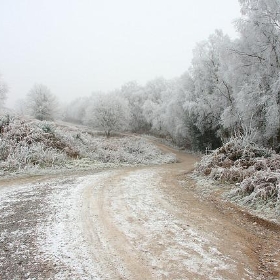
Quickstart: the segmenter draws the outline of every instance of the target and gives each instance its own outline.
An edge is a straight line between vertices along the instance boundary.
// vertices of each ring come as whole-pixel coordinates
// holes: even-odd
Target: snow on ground
[[[195,229],[189,227],[186,222],[173,215],[170,209],[162,207],[164,199],[163,195],[156,186],[160,183],[160,177],[152,170],[144,170],[135,172],[124,178],[120,183],[122,187],[122,197],[113,189],[111,195],[113,197],[111,209],[116,223],[130,239],[136,251],[143,252],[149,263],[155,270],[156,278],[161,279],[165,276],[167,280],[171,271],[173,274],[176,270],[177,275],[183,274],[188,271],[199,277],[207,275],[208,279],[219,279],[219,272],[230,270],[234,270],[235,264],[228,257],[221,254],[218,249],[211,245],[210,241],[205,233],[203,235]],[[122,211],[123,205],[129,209]]]
[[[188,176],[191,179],[195,180],[197,193],[199,193],[202,197],[207,198],[212,194],[216,192],[222,192],[222,198],[227,201],[233,202],[241,207],[245,210],[256,216],[275,223],[280,224],[280,207],[279,203],[275,208],[275,202],[269,200],[265,201],[260,198],[257,200],[255,199],[253,203],[248,203],[248,196],[236,195],[235,191],[237,186],[233,184],[218,182],[208,177],[196,174],[192,174]]]
[[[42,279],[47,275],[49,270],[55,271],[52,264],[42,260],[36,243],[36,239],[38,235],[38,225],[44,224],[48,214],[44,200],[47,193],[51,192],[52,187],[49,182],[44,184],[37,183],[22,185],[15,184],[12,186],[0,188],[0,248],[0,279]]]
[[[93,175],[82,178],[53,179],[42,182],[37,182],[24,185],[18,185],[18,184],[0,189],[0,218],[1,223],[0,240],[0,279],[90,279],[89,278],[99,279],[98,275],[102,274],[98,265],[98,260],[93,261],[87,250],[87,245],[84,241],[82,229],[80,225],[81,217],[81,208],[82,204],[81,195],[82,189],[91,184],[107,176],[106,172],[95,175]]]
[[[60,270],[58,274],[55,275],[54,279],[64,279],[76,277],[80,279],[99,279],[102,274],[101,268],[98,264],[98,259],[93,259],[89,251],[84,237],[83,228],[81,222],[81,210],[83,202],[82,197],[82,191],[89,185],[94,185],[107,176],[107,172],[88,176],[76,179],[72,182],[70,182],[61,186],[57,186],[55,191],[49,195],[46,199],[49,215],[47,221],[39,227],[38,232],[40,232],[40,238],[38,241],[38,245],[42,250],[44,258],[56,263],[62,263],[64,268]]]
[[[127,238],[128,242],[135,252],[138,252],[154,271],[155,278],[168,278],[170,273],[180,274],[187,270],[197,275],[208,275],[210,279],[217,279],[220,271],[234,269],[234,265],[226,256],[222,256],[218,249],[211,245],[206,234],[202,235],[194,229],[189,227],[181,220],[176,217],[160,203],[163,198],[156,185],[160,183],[158,175],[152,170],[145,170],[133,172],[127,176],[122,177],[123,172],[119,170],[103,172],[76,178],[50,180],[44,183],[29,184],[24,186],[15,186],[1,190],[1,219],[9,217],[10,223],[15,217],[16,229],[8,228],[1,232],[1,243],[15,252],[8,256],[0,254],[2,263],[7,257],[11,260],[19,259],[18,263],[25,264],[6,275],[25,276],[22,278],[34,277],[35,273],[43,277],[49,271],[51,279],[108,279],[112,278],[112,272],[106,267],[107,261],[103,259],[102,250],[108,250],[108,254],[114,252],[115,256],[111,256],[110,264],[118,268],[118,273],[125,278],[129,278],[130,273],[124,264],[121,264],[121,257],[116,248],[109,248],[108,238],[103,233],[102,224],[94,217],[103,214],[110,216],[118,231]],[[108,178],[111,183],[108,192],[108,213],[88,212],[94,222],[90,225],[97,234],[91,242],[96,247],[92,251],[87,240],[82,209],[85,203],[83,194],[87,188],[97,194],[102,189],[108,185]],[[25,227],[21,223],[30,217],[26,211],[20,215],[17,208],[19,202],[25,209],[32,205],[32,215],[38,213],[33,223]],[[37,272],[30,268],[34,261]],[[2,264],[2,269],[7,269],[7,264]],[[23,244],[22,239],[27,241],[26,248]],[[29,236],[33,239],[28,241]]]
[[[209,228],[205,228],[205,217],[182,215],[182,208],[172,205],[161,188],[163,177],[167,167],[157,168],[134,167],[103,171],[92,175],[72,176],[59,179],[38,180],[33,183],[22,185],[18,183],[11,187],[0,188],[0,215],[1,219],[0,252],[1,279],[169,279],[236,279],[241,274],[246,279],[256,279],[247,264],[246,257],[232,249],[228,250],[221,246],[220,241]],[[185,211],[195,212],[191,208]]]
[[[93,223],[90,225],[97,236],[98,240],[90,240],[91,244],[88,243],[87,236],[84,226],[84,218],[82,208],[84,207],[83,192],[88,188],[97,191],[104,186],[104,182],[106,178],[114,175],[117,171],[107,171],[96,174],[80,177],[67,184],[58,185],[54,191],[46,197],[47,210],[49,214],[47,221],[38,228],[39,235],[38,246],[43,254],[43,260],[60,264],[59,272],[54,275],[54,279],[67,279],[71,278],[84,279],[112,279],[111,273],[106,265],[107,261],[101,258],[101,250],[106,249],[109,245],[102,235],[102,231],[101,227]],[[128,274],[124,267],[121,267],[121,263],[115,263],[122,275]],[[86,214],[94,220],[96,215],[91,213],[88,208]],[[93,252],[90,248],[95,245]],[[108,255],[107,258],[113,258],[113,256]],[[96,244],[98,242],[101,244]]]

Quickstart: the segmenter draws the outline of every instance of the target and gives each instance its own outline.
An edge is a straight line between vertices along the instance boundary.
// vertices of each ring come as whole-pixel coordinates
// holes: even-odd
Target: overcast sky
[[[134,80],[144,85],[148,80],[161,76],[169,79],[180,75],[189,68],[192,56],[192,51],[197,42],[206,39],[216,29],[221,29],[233,38],[237,36],[232,22],[240,16],[238,0],[107,0],[0,0],[0,72],[10,88],[7,105],[11,106],[16,99],[23,98],[35,83],[45,84],[62,101],[68,101],[79,96],[88,96],[94,91],[108,91],[119,87],[126,82]]]

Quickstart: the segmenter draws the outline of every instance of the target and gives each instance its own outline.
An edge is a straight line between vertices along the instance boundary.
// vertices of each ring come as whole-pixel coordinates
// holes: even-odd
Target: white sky
[[[179,76],[189,68],[192,57],[192,52],[197,42],[206,39],[216,29],[221,29],[232,38],[236,36],[232,22],[239,17],[239,5],[238,0],[65,0],[0,0],[0,72],[10,88],[7,105],[11,106],[16,100],[24,97],[35,83],[45,84],[62,101],[68,101],[76,97],[90,95],[92,91],[103,91],[112,90],[131,80],[135,80],[141,84],[145,84],[149,80],[162,75],[167,79]]]

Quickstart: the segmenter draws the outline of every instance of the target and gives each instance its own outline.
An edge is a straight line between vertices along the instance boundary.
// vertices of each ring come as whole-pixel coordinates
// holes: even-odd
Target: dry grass
[[[232,138],[229,142],[225,144],[220,148],[216,150],[211,154],[203,157],[201,161],[196,168],[196,172],[211,177],[211,178],[221,182],[234,183],[233,191],[231,193],[232,196],[240,196],[244,202],[253,204],[259,202],[272,204],[275,207],[279,207],[280,203],[280,156],[273,151],[272,150],[261,147],[249,142],[242,138]]]
[[[76,169],[79,168],[79,160],[84,164],[85,160],[91,165],[108,163],[117,165],[122,164],[156,164],[172,162],[176,160],[175,156],[162,154],[160,150],[146,140],[133,137],[116,137],[108,138],[91,133],[87,127],[64,126],[49,122],[42,122],[35,120],[27,120],[15,118],[3,123],[0,135],[0,168],[2,171],[2,175],[11,172],[17,172],[20,170],[27,170],[30,168],[56,168],[64,166],[72,166]]]

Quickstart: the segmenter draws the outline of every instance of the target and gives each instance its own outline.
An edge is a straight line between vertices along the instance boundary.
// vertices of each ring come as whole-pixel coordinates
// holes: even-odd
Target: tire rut
[[[101,183],[100,187],[88,186],[83,193],[85,203],[83,212],[84,228],[85,232],[87,232],[88,242],[96,256],[96,250],[98,250],[98,256],[105,263],[104,268],[109,275],[110,279],[143,279],[143,273],[147,279],[152,279],[152,275],[148,269],[146,264],[142,263],[124,234],[115,226],[110,215],[108,193],[108,188],[117,184],[120,176],[120,172],[122,177],[127,171],[122,170],[111,176]]]

